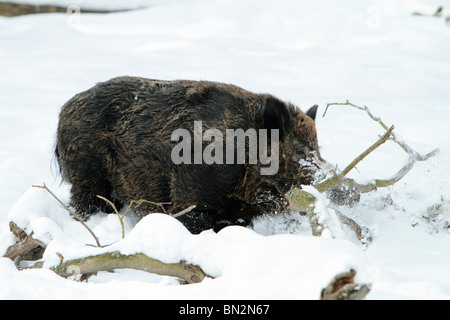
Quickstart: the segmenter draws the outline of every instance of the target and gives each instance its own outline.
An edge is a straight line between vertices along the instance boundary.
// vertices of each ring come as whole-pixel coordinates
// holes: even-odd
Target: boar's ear
[[[318,107],[318,105],[315,105],[309,109],[306,113],[306,115],[310,117],[311,118],[315,121],[317,111]]]
[[[290,130],[291,126],[291,120],[289,112],[285,104],[279,100],[275,98],[271,97],[267,98],[263,113],[264,129],[279,129],[279,134],[280,140],[286,133],[286,132]]]

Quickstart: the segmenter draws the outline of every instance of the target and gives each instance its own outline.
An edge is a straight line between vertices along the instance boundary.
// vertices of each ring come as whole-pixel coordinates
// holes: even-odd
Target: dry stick
[[[183,282],[188,284],[201,282],[206,277],[214,278],[207,274],[198,266],[189,264],[184,261],[176,263],[164,263],[140,253],[129,255],[124,255],[118,251],[114,251],[86,257],[78,259],[68,260],[64,261],[64,257],[57,253],[60,258],[60,263],[50,268],[53,272],[65,278],[75,275],[90,275],[100,271],[111,271],[117,269],[130,269],[141,270],[147,272],[175,277],[183,280]],[[333,279],[327,287],[322,290],[320,298],[323,300],[350,300],[363,299],[370,290],[370,284],[354,284],[354,278],[357,273],[353,270],[339,274]],[[30,234],[28,237],[22,229],[17,228],[12,230],[14,234],[21,237],[32,238]],[[41,260],[32,266],[24,269],[42,269],[44,264]],[[87,278],[82,276],[79,281]]]
[[[101,247],[100,241],[93,231],[89,228],[83,219],[77,214],[62,202],[45,184],[42,186],[33,185],[32,187],[44,189],[54,197],[69,213],[69,215],[77,219],[88,231],[93,237],[95,240],[98,247]]]
[[[109,204],[112,207],[116,214],[118,218],[121,225],[122,231],[122,240],[125,236],[125,227],[124,229],[123,217],[126,215],[121,216],[117,208],[113,202],[102,196],[98,195],[97,196],[97,197],[103,200]]]
[[[17,268],[21,260],[30,258],[33,259],[34,254],[31,254],[31,257],[27,257],[32,253],[39,252],[37,259],[40,259],[41,256],[46,247],[46,244],[32,237],[33,233],[32,231],[28,236],[24,230],[18,227],[13,221],[9,223],[10,230],[19,240],[13,245],[8,248],[4,256],[13,260]]]
[[[196,205],[192,205],[183,210],[177,213],[173,214],[171,214],[171,216],[176,218],[181,216],[191,211],[196,208]]]

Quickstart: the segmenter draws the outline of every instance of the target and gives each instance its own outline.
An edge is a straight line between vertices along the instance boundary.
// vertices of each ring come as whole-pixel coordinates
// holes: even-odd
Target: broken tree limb
[[[141,253],[126,255],[118,251],[113,251],[77,259],[65,260],[63,256],[58,253],[60,260],[59,264],[49,268],[54,272],[62,277],[80,276],[80,281],[100,271],[112,271],[118,269],[131,269],[143,271],[164,276],[170,276],[175,277],[181,280],[183,284],[190,284],[202,282],[205,277],[214,278],[207,274],[198,266],[189,264],[184,261],[176,263],[165,263]],[[354,278],[357,273],[353,270],[349,270],[351,272],[339,274],[335,277],[326,288],[322,289],[320,299],[325,300],[349,300],[364,299],[367,294],[370,290],[370,285],[364,284],[354,284]],[[41,243],[37,240],[32,238],[32,235],[28,235],[14,223],[11,221],[12,232],[22,239],[30,239],[37,243]],[[42,260],[32,266],[24,269],[42,269],[44,264]],[[42,250],[45,251],[45,244]]]
[[[366,295],[370,292],[370,285],[366,284],[357,284],[353,281],[356,275],[356,271],[352,269],[348,272],[346,272],[336,275],[327,287],[322,290],[320,300],[360,300],[364,299]]]
[[[118,269],[130,269],[139,270],[160,275],[175,277],[181,279],[188,284],[201,282],[207,276],[200,267],[181,261],[177,263],[164,263],[140,253],[129,255],[125,255],[117,251],[71,260],[63,261],[56,266],[49,268],[62,277],[68,277],[74,275],[92,274],[101,271],[110,271]],[[42,268],[43,262],[38,262],[31,268]]]
[[[124,255],[118,251],[114,251],[77,259],[65,260],[63,256],[58,253],[60,260],[59,264],[49,268],[59,276],[67,278],[73,276],[80,277],[80,281],[84,280],[100,271],[112,271],[118,269],[134,269],[165,276],[170,276],[178,278],[185,284],[199,283],[206,277],[214,278],[205,273],[199,266],[189,264],[184,261],[176,263],[164,263],[140,253],[129,255]],[[349,300],[364,299],[367,294],[370,290],[370,285],[353,283],[356,273],[353,269],[348,272],[339,274],[338,273],[326,288],[322,289],[320,299],[325,300]],[[13,252],[19,245],[20,241],[24,241],[42,246],[42,253],[47,246],[38,240],[32,238],[32,234],[28,235],[13,222],[10,222],[11,230],[19,239],[17,243],[9,248],[7,252]],[[31,266],[23,269],[39,269],[43,268],[44,262],[40,261]],[[7,253],[6,257],[14,259],[14,255],[9,257]],[[28,250],[23,251],[28,253]]]
[[[360,192],[364,191],[367,192],[376,189],[376,186],[371,185],[367,186],[361,186],[354,181],[355,180],[345,178],[346,174],[368,155],[381,145],[386,142],[394,129],[393,125],[381,138],[362,153],[356,158],[339,174],[315,186],[316,190],[321,193],[331,190],[337,187],[342,187],[344,186],[358,190]],[[316,197],[309,193],[299,189],[294,189],[286,194],[286,197],[289,202],[289,207],[294,210],[305,212],[309,220],[312,230],[313,236],[321,236],[322,232],[325,229],[319,221],[319,216],[315,211],[315,207]],[[344,224],[348,223],[351,219],[347,218],[341,214],[337,216]],[[357,235],[363,233],[360,231],[361,227],[355,229],[356,222],[352,221],[355,223],[352,223],[353,229]]]
[[[41,258],[46,247],[44,243],[32,237],[33,233],[32,231],[30,235],[26,234],[24,230],[18,227],[14,222],[9,222],[10,230],[18,239],[16,243],[8,248],[6,254],[3,256],[12,259],[17,267],[22,260],[36,260]]]
[[[74,275],[80,275],[92,274],[101,271],[111,271],[117,269],[132,269],[145,271],[151,273],[176,277],[183,280],[186,284],[200,282],[208,275],[204,273],[200,267],[181,261],[177,263],[165,263],[147,256],[141,253],[130,255],[125,255],[117,251],[71,260],[65,260],[61,254],[58,254],[61,260],[59,264],[49,269],[63,277],[68,277]],[[38,240],[33,238],[33,234],[27,235],[24,230],[18,227],[14,222],[10,222],[10,226],[11,232],[19,239],[16,243],[8,248],[4,256],[14,261],[18,268],[20,260],[28,260],[33,261],[41,259],[46,248],[45,244]],[[43,262],[41,261],[34,264],[31,268],[43,268]],[[39,254],[35,255],[36,250]]]
[[[0,16],[12,17],[31,14],[48,13],[66,13],[70,14],[71,6],[65,7],[66,6],[50,5],[39,5],[25,4],[21,4],[10,2],[2,2],[0,5]],[[130,11],[125,9],[121,10],[89,10],[83,9],[82,12],[85,13],[110,13],[117,12]],[[81,9],[77,7],[77,8],[81,14]]]

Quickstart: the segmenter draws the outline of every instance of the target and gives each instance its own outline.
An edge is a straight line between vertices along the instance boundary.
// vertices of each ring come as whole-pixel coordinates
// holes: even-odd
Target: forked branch
[[[434,150],[425,155],[420,154],[414,150],[408,145],[399,137],[394,133],[392,133],[392,140],[400,146],[403,150],[417,161],[424,161],[435,155],[435,154],[439,152],[439,148]],[[347,99],[345,103],[328,103],[324,112],[323,117],[325,116],[330,106],[344,106],[342,105],[350,106],[359,110],[365,111],[368,116],[374,121],[379,123],[385,130],[388,130],[388,126],[382,121],[380,117],[375,117],[367,106],[362,107],[358,105],[351,103]]]
[[[417,161],[424,161],[430,158],[439,152],[438,148],[424,155],[419,154],[408,145],[393,132],[394,126],[388,128],[382,120],[378,117],[374,116],[367,106],[362,107],[352,103],[347,100],[345,103],[328,103],[323,116],[327,113],[329,107],[335,105],[347,105],[366,112],[371,119],[379,123],[386,131],[384,135],[376,142],[357,157],[340,173],[335,173],[333,177],[321,182],[314,187],[319,193],[331,192],[336,188],[346,188],[354,191],[358,193],[366,193],[377,189],[378,188],[391,186],[403,178],[412,168]],[[375,179],[374,182],[366,184],[359,184],[352,179],[346,178],[346,175],[360,162],[371,153],[388,140],[391,139],[396,143],[409,155],[408,161],[395,175],[388,179]],[[319,216],[315,211],[315,203],[317,200],[315,196],[300,189],[293,189],[286,194],[291,209],[306,212],[311,224],[313,235],[318,236],[322,234],[324,227],[319,220]],[[339,218],[344,225],[348,222],[348,218],[338,213]],[[355,232],[361,234],[362,228],[357,228]],[[349,223],[354,226],[357,223]]]

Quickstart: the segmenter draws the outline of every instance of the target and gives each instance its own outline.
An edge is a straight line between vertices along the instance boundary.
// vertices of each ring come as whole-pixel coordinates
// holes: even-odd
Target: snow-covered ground
[[[215,277],[194,285],[180,286],[174,279],[128,270],[100,274],[84,283],[63,279],[47,269],[18,271],[10,260],[0,257],[0,299],[66,298],[250,299],[318,299],[321,289],[338,273],[353,268],[358,271],[356,280],[373,284],[367,299],[450,299],[450,25],[442,18],[411,15],[416,11],[432,14],[442,4],[444,16],[450,15],[450,1],[423,0],[273,1],[210,0],[160,1],[55,1],[44,1],[71,7],[68,14],[43,14],[0,19],[0,255],[14,240],[8,230],[8,221],[13,220],[48,245],[44,258],[47,266],[59,261],[55,251],[68,258],[120,248],[124,253],[143,252],[168,263],[184,259],[199,266]],[[256,222],[253,230],[240,227],[229,227],[216,234],[212,230],[193,236],[175,219],[162,215],[151,215],[138,222],[131,214],[125,219],[126,238],[122,241],[120,225],[115,215],[97,214],[88,223],[104,244],[116,242],[111,248],[97,249],[84,245],[93,242],[91,236],[45,191],[30,186],[44,183],[68,204],[69,186],[62,184],[52,155],[59,109],[69,98],[99,82],[119,75],[129,75],[161,79],[201,79],[232,83],[254,92],[268,92],[295,103],[304,110],[314,104],[320,105],[317,125],[322,156],[342,169],[357,155],[374,142],[384,130],[363,112],[347,106],[334,107],[322,118],[326,103],[350,101],[367,106],[388,125],[395,124],[395,132],[421,154],[437,148],[442,152],[425,162],[419,162],[406,177],[394,186],[363,195],[359,204],[352,208],[341,208],[342,212],[369,229],[373,237],[372,243],[364,248],[346,228],[319,238],[312,237],[306,220],[295,216],[264,217]],[[361,181],[391,177],[406,161],[407,155],[394,142],[387,142],[361,163],[349,176]],[[110,14],[79,14],[77,8],[131,8],[147,7],[139,10]]]

